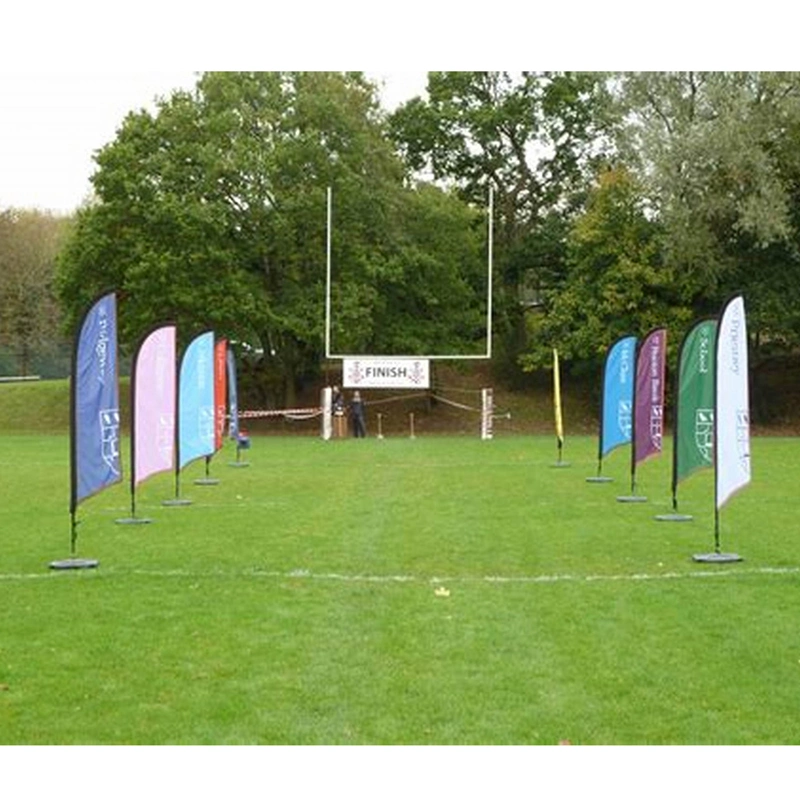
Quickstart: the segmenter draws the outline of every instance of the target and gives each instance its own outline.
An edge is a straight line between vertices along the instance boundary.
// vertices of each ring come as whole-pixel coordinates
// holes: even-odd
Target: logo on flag
[[[625,439],[629,440],[631,435],[632,423],[632,401],[620,400],[618,406],[618,418],[617,418],[619,429],[625,438]]]
[[[198,430],[199,436],[203,439],[213,439],[215,431],[216,425],[215,415],[213,407],[202,407],[198,409]]]
[[[696,447],[702,458],[708,464],[712,464],[713,447],[714,410],[709,408],[698,408],[695,412],[695,418],[694,435]]]
[[[742,470],[749,475],[750,471],[749,432],[749,411],[746,409],[737,409],[736,416],[736,437],[738,457]]]
[[[654,405],[651,407],[650,426],[650,434],[651,442],[654,448],[659,451],[662,449],[663,431],[663,407],[660,405]]]
[[[102,409],[99,413],[101,447],[101,455],[104,462],[115,476],[120,474],[119,447],[119,438],[120,416],[118,408]]]

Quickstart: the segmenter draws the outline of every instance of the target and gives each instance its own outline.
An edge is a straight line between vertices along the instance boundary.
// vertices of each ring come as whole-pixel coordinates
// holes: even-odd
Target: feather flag
[[[231,439],[238,439],[239,428],[238,425],[238,396],[237,377],[235,357],[232,347],[228,347],[227,354],[227,369],[228,373],[227,377],[228,395],[229,417],[228,434]]]
[[[634,464],[638,464],[651,457],[660,455],[663,447],[663,430],[666,352],[666,329],[662,327],[648,333],[637,349],[633,452]]]
[[[214,454],[215,434],[214,356],[214,333],[209,331],[201,334],[191,341],[184,352],[180,369],[178,403],[178,472],[193,460]]]
[[[716,390],[714,422],[715,436],[714,458],[716,467],[716,509],[720,509],[734,493],[749,483],[751,478],[748,371],[748,350],[745,311],[743,297],[739,295],[731,299],[724,307],[718,324],[716,344]]]
[[[555,428],[559,452],[563,448],[564,438],[561,398],[560,375],[559,358],[557,349],[553,348],[553,370],[554,392],[554,406]]]
[[[677,509],[677,488],[679,483],[697,470],[706,467],[713,467],[715,346],[717,319],[704,319],[694,324],[685,335],[679,350],[673,450],[672,493],[673,509]]]
[[[175,462],[176,353],[176,326],[171,324],[156,328],[144,337],[135,356],[132,378],[132,488],[158,472],[173,470]]]
[[[614,449],[631,442],[633,422],[633,405],[635,358],[637,338],[631,335],[620,337],[609,349],[606,358],[604,370],[599,456],[601,460]]]
[[[226,418],[227,384],[227,356],[228,344],[226,339],[220,339],[215,342],[214,349],[214,396],[215,418],[214,448],[215,452],[222,448]]]
[[[84,315],[75,344],[71,385],[71,449],[72,485],[70,510],[73,515],[79,503],[106,488],[122,480],[119,444],[120,422],[118,376],[116,294],[110,293],[98,299]]]
[[[70,389],[70,510],[71,527],[70,544],[71,554],[75,556],[77,540],[77,507],[83,501],[123,479],[119,448],[120,426],[116,293],[112,292],[103,295],[93,303],[82,318],[74,343]],[[97,567],[98,561],[72,558],[65,561],[50,562],[51,569]]]

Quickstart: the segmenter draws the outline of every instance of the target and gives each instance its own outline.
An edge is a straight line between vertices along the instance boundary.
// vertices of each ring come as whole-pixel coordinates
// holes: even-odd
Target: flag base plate
[[[50,561],[49,568],[59,570],[80,569],[87,569],[99,567],[99,561],[95,559],[75,558],[69,558],[71,559],[59,560],[51,562]]]
[[[676,522],[680,522],[691,521],[694,519],[692,515],[681,514],[675,513],[667,514],[657,515],[653,518],[658,521]]]
[[[216,485],[220,483],[220,480],[215,478],[200,478],[193,481],[194,485]]]
[[[124,524],[128,525],[143,524],[148,524],[152,523],[152,518],[140,517],[139,518],[133,517],[128,518],[120,518],[115,520],[115,524]]]
[[[169,499],[162,501],[162,506],[184,506],[191,505],[193,501],[189,499],[179,498],[175,498],[173,499]]]
[[[250,466],[250,462],[244,462],[238,461],[240,462],[229,462],[228,466],[237,468],[248,467]]]
[[[630,495],[628,496],[619,496],[615,499],[619,502],[624,503],[642,503],[647,502],[647,496],[638,496]]]
[[[734,553],[716,553],[698,554],[693,555],[694,562],[711,563],[729,563],[743,561],[742,557]]]
[[[606,483],[613,482],[613,478],[605,476],[592,476],[585,478],[586,482],[593,483]]]
[[[552,468],[564,468],[571,467],[571,464],[568,462],[556,462],[552,464],[551,465]]]

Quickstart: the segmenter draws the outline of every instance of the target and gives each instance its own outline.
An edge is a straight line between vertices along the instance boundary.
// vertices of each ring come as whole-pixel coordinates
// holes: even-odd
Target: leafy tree
[[[800,240],[796,202],[800,186],[798,164],[800,121],[800,76],[796,73],[686,73],[632,73],[620,77],[621,99],[628,120],[620,140],[622,156],[640,176],[653,211],[664,227],[664,257],[692,293],[692,305],[697,316],[717,311],[726,295],[738,290],[746,293],[749,327],[758,340],[791,343],[800,341],[798,247]]]
[[[16,354],[18,375],[29,375],[34,354],[40,356],[53,350],[58,341],[59,314],[53,287],[56,255],[64,236],[67,219],[33,210],[8,209],[0,213],[0,343]]]
[[[461,196],[474,205],[485,206],[490,185],[494,191],[496,288],[495,295],[496,328],[502,336],[508,363],[516,360],[523,311],[519,301],[520,287],[550,285],[561,278],[563,241],[553,240],[553,233],[567,230],[563,223],[580,204],[595,163],[606,147],[605,131],[610,123],[604,74],[597,73],[429,72],[427,101],[417,97],[398,109],[390,119],[391,132],[412,170],[430,173],[434,179],[457,187]]]
[[[601,364],[609,344],[619,336],[628,333],[643,335],[652,327],[666,324],[671,331],[683,329],[691,320],[692,312],[685,300],[674,270],[664,263],[662,251],[663,231],[659,223],[649,218],[641,188],[623,167],[602,172],[588,200],[586,211],[574,224],[567,241],[567,278],[559,288],[546,293],[543,313],[528,316],[532,346],[523,359],[526,369],[548,367],[552,360],[552,347],[557,347],[565,361],[580,363],[583,369],[595,369]]]
[[[160,102],[155,116],[144,111],[128,114],[114,141],[100,151],[93,181],[97,202],[79,211],[75,233],[61,257],[61,296],[74,317],[99,287],[118,286],[124,300],[120,311],[122,339],[130,344],[150,324],[171,317],[186,337],[202,326],[263,349],[264,400],[278,400],[276,383],[282,384],[283,403],[293,405],[295,388],[318,371],[323,352],[326,239],[326,188],[334,187],[332,261],[337,271],[335,336],[344,346],[404,350],[422,339],[421,333],[438,334],[436,326],[423,327],[411,309],[430,310],[433,284],[448,314],[469,307],[470,277],[464,279],[456,263],[474,243],[467,232],[456,250],[438,234],[455,220],[471,223],[470,215],[441,193],[407,187],[403,168],[386,133],[374,86],[357,73],[206,73],[193,92],[178,92]],[[401,318],[393,328],[384,321]]]

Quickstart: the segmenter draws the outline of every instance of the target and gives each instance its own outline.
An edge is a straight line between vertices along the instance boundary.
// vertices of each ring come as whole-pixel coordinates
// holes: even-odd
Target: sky
[[[0,74],[0,207],[35,208],[61,214],[73,212],[89,195],[91,187],[89,179],[94,169],[93,154],[104,145],[114,140],[118,128],[128,112],[142,108],[155,109],[155,97],[167,97],[176,89],[193,87],[198,76],[194,71],[165,69],[161,71],[37,71]],[[382,103],[388,110],[415,95],[425,93],[425,71],[367,72],[382,89]]]
[[[643,8],[638,0],[574,0],[569,4],[519,4],[466,5],[438,0],[407,0],[401,5],[359,0],[281,4],[230,0],[214,8],[169,0],[140,0],[133,6],[112,7],[98,0],[74,0],[70,4],[45,0],[41,3],[12,4],[4,10],[0,41],[0,210],[10,206],[71,213],[89,194],[94,152],[115,138],[117,128],[129,111],[152,106],[154,98],[194,85],[197,73],[207,70],[288,69],[361,70],[385,84],[384,105],[388,108],[424,91],[426,70],[495,69],[710,69],[749,68],[786,68],[786,59],[796,51],[788,5],[777,0],[762,0],[759,14],[720,14],[692,0],[673,0],[668,14]]]

